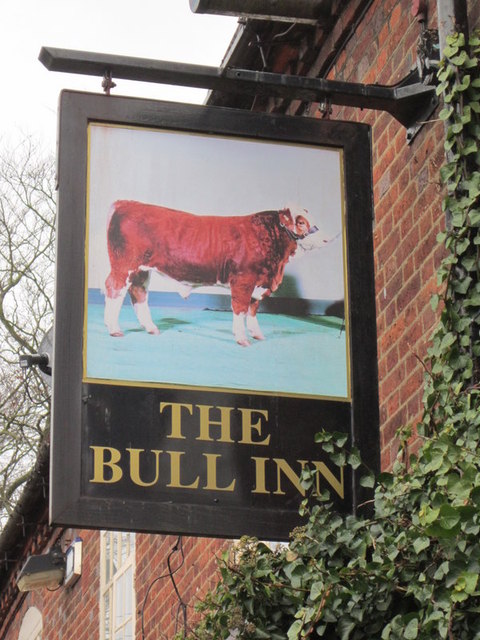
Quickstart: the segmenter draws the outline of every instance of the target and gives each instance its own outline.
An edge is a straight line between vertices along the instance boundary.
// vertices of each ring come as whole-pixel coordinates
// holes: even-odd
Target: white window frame
[[[100,531],[100,640],[135,640],[135,534],[130,532]]]
[[[43,624],[41,612],[34,606],[31,606],[24,615],[19,633],[18,640],[41,640],[42,638]]]

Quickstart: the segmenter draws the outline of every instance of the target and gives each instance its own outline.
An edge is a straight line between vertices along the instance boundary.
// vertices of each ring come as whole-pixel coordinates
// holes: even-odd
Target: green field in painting
[[[86,378],[107,381],[183,385],[341,398],[348,397],[346,336],[343,319],[331,316],[311,315],[297,317],[274,313],[259,313],[259,322],[266,339],[262,341],[251,340],[251,347],[241,347],[235,343],[232,333],[232,312],[176,307],[152,307],[152,318],[161,331],[160,335],[149,335],[139,325],[131,305],[122,306],[120,322],[125,337],[115,339],[108,334],[103,322],[103,304],[88,303]]]

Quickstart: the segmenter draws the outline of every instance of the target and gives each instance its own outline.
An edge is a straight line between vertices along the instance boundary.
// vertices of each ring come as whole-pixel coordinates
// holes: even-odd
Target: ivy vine
[[[438,73],[438,94],[443,96],[444,106],[439,116],[446,124],[447,161],[441,170],[446,192],[444,206],[449,222],[439,238],[446,251],[438,275],[440,294],[433,296],[432,305],[441,314],[425,366],[424,416],[416,431],[424,443],[416,455],[408,455],[409,428],[399,432],[400,452],[392,470],[374,478],[367,470],[362,484],[375,487],[372,516],[341,516],[330,508],[328,493],[308,499],[300,507],[308,522],[293,532],[290,544],[275,550],[254,539],[244,538],[220,560],[220,581],[200,605],[201,620],[187,637],[203,640],[228,638],[286,640],[317,638],[344,640],[480,640],[480,336],[480,84],[480,33],[476,32],[467,44],[462,33],[450,37]],[[355,468],[361,464],[355,452],[345,453],[345,436],[338,434],[319,433],[316,439],[339,465],[344,459]],[[313,493],[313,476],[307,472],[302,481]]]

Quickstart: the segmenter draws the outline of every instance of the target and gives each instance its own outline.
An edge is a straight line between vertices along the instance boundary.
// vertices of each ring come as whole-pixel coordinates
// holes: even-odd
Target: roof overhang
[[[202,13],[235,16],[252,19],[261,19],[275,21],[298,22],[310,24],[317,24],[328,20],[331,10],[332,0],[190,0],[190,8],[195,13]]]

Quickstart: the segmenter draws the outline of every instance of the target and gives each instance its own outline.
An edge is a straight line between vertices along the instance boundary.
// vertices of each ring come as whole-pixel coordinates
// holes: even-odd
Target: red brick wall
[[[340,116],[362,120],[372,125],[375,226],[374,230],[380,414],[382,467],[389,468],[396,454],[395,434],[398,428],[416,422],[421,414],[423,368],[421,362],[425,355],[427,342],[436,321],[429,304],[431,294],[436,288],[436,271],[442,253],[436,243],[436,235],[443,223],[441,208],[442,190],[438,180],[438,169],[443,160],[443,124],[438,122],[427,124],[409,146],[406,142],[406,131],[393,117],[385,113],[351,111],[343,110]],[[410,14],[411,0],[374,2],[331,75],[344,80],[368,83],[395,84],[408,74],[415,63],[415,49],[421,27]],[[429,2],[428,28],[436,27],[435,2]]]
[[[142,536],[137,536],[137,570],[136,574],[137,594],[137,612],[140,614],[148,588],[154,579],[160,576],[166,576],[152,586],[145,608],[145,637],[151,639],[172,638],[176,627],[176,617],[178,612],[178,630],[183,630],[183,621],[182,612],[178,610],[179,600],[176,595],[171,581],[168,576],[167,558],[178,539],[174,536]],[[216,581],[217,557],[226,543],[218,540],[184,537],[183,542],[184,564],[174,577],[182,601],[187,605],[187,623],[192,623],[195,617],[194,607],[207,589],[213,587]],[[178,551],[171,556],[171,567],[174,571],[181,561],[181,555]],[[140,615],[137,618],[137,638],[142,638],[138,634],[141,627]]]
[[[421,416],[422,402],[423,361],[429,338],[435,325],[435,317],[429,303],[431,295],[436,289],[436,272],[442,253],[436,242],[436,235],[444,224],[441,202],[443,192],[439,180],[439,168],[443,161],[443,123],[434,120],[425,125],[410,145],[406,143],[406,131],[391,115],[374,111],[333,107],[332,118],[361,121],[372,125],[375,226],[374,230],[380,414],[382,468],[390,468],[397,453],[396,431],[400,427],[416,423]],[[355,26],[354,13],[356,2],[352,2],[338,27],[354,29],[354,35],[338,56],[328,78],[344,81],[390,85],[397,84],[416,64],[416,44],[422,27],[411,14],[411,0],[383,0],[374,2],[360,23]],[[470,27],[479,26],[480,1],[469,1]],[[436,0],[429,0],[427,28],[437,28]],[[317,105],[309,108],[310,115],[322,116]],[[338,34],[334,31],[330,39],[331,48]],[[289,113],[296,113],[297,103],[290,106]]]

